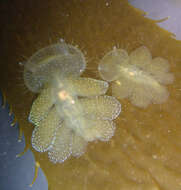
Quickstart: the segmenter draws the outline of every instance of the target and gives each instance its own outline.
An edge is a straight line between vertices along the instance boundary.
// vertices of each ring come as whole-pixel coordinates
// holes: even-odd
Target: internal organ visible
[[[168,99],[169,93],[164,85],[173,83],[174,78],[173,74],[169,73],[169,65],[168,61],[160,57],[152,59],[151,55],[149,51],[146,47],[143,46],[133,51],[129,56],[125,50],[119,49],[114,48],[112,51],[107,53],[99,63],[99,73],[103,79],[109,81],[113,81],[112,88],[112,93],[115,97],[120,98],[129,98],[133,104],[139,107],[147,107],[151,103],[155,103],[159,104],[164,102]]]

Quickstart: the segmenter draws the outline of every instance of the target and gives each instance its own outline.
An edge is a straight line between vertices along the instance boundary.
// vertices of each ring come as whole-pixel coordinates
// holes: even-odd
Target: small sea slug
[[[164,85],[171,84],[174,79],[173,73],[169,73],[169,64],[167,60],[160,57],[152,58],[151,54],[147,47],[142,46],[130,53],[130,55],[124,50],[115,48],[104,56],[100,62],[98,68],[101,77],[105,80],[111,82],[112,80],[112,95],[120,99],[125,98],[129,98],[133,105],[144,108],[148,106],[151,103],[159,104],[165,102],[170,94]]]
[[[66,58],[67,62],[64,62],[65,59],[59,59],[56,63],[54,58],[44,61],[36,59],[37,62],[34,62],[34,70],[37,75],[32,74],[29,82],[25,76],[25,84],[33,91],[39,93],[32,105],[28,120],[35,125],[32,135],[32,146],[36,151],[43,152],[48,152],[48,158],[54,163],[61,163],[71,156],[78,157],[82,155],[85,152],[87,143],[96,140],[107,141],[114,135],[115,127],[113,120],[117,118],[121,111],[121,105],[117,99],[111,96],[105,95],[109,86],[107,82],[90,78],[79,77],[85,67],[84,57],[83,59],[81,55],[75,62],[75,57],[66,53]],[[42,70],[38,67],[42,61]],[[39,85],[37,79],[40,80],[41,85]],[[38,57],[38,53],[34,54]]]

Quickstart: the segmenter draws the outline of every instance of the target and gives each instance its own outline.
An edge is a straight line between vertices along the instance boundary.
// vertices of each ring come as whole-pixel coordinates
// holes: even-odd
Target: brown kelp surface
[[[1,32],[0,61],[0,86],[6,95],[9,103],[13,105],[13,110],[24,133],[27,147],[31,148],[36,158],[47,177],[50,189],[100,189],[122,189],[127,190],[146,189],[153,189],[174,190],[181,189],[181,114],[180,110],[181,104],[181,93],[180,89],[181,81],[181,43],[172,38],[170,33],[158,27],[154,21],[144,18],[143,13],[130,6],[125,0],[103,1],[89,0],[83,1],[79,0],[61,1],[57,0],[49,1],[41,1],[7,0],[0,3]],[[167,101],[162,104],[150,104],[145,110],[132,105],[128,99],[121,100],[122,107],[122,111],[119,117],[116,121],[117,128],[114,137],[108,142],[99,142],[89,144],[86,154],[78,158],[73,158],[69,159],[62,164],[54,164],[49,161],[46,153],[41,153],[34,151],[31,147],[31,138],[33,127],[27,120],[31,105],[35,95],[28,91],[23,83],[23,66],[17,62],[23,62],[37,50],[50,44],[57,42],[61,37],[67,42],[75,45],[79,45],[80,49],[87,52],[86,56],[88,61],[87,69],[83,76],[100,79],[97,70],[99,60],[109,51],[115,46],[125,49],[129,53],[135,49],[143,45],[149,49],[153,57],[162,57],[168,60],[170,65],[170,72],[174,74],[175,79],[173,84],[167,86],[170,95]]]

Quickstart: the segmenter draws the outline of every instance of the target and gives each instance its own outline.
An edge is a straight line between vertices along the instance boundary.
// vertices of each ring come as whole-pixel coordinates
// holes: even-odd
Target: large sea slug
[[[27,65],[32,63],[32,57],[41,57],[41,59],[34,59],[33,68],[31,71],[31,75],[27,75],[27,68],[32,68],[25,65],[25,83],[30,90],[34,92],[39,92],[38,96],[33,103],[29,115],[29,121],[35,125],[32,136],[32,145],[35,150],[41,152],[48,152],[49,160],[55,163],[63,162],[71,155],[75,157],[81,156],[85,151],[88,142],[96,140],[107,141],[114,135],[115,125],[113,121],[121,112],[121,105],[115,97],[105,95],[109,86],[107,82],[90,78],[84,78],[79,76],[84,71],[86,63],[83,55],[80,50],[76,49],[72,46],[64,44],[65,50],[61,49],[62,45],[54,45],[40,50],[27,61]],[[51,48],[55,48],[58,56],[52,56],[52,52]],[[73,48],[69,53],[68,47]],[[61,52],[57,51],[58,46]],[[76,55],[72,55],[72,50]],[[46,50],[51,50],[50,53]]]

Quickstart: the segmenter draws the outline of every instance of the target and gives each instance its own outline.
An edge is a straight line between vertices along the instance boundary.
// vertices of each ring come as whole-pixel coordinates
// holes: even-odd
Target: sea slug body
[[[120,99],[125,98],[129,98],[133,105],[144,108],[148,106],[151,103],[159,104],[164,102],[168,99],[169,93],[164,85],[170,84],[173,82],[174,78],[173,74],[169,73],[169,64],[167,60],[160,57],[152,58],[150,51],[144,46],[142,46],[137,49],[133,51],[130,55],[124,50],[115,48],[104,56],[100,62],[98,68],[100,75],[104,80],[112,82],[112,95]]]
[[[84,78],[78,77],[74,78],[67,78],[52,82],[49,90],[44,88],[33,104],[30,113],[33,117],[32,121],[36,121],[32,137],[32,145],[34,149],[40,152],[48,151],[50,161],[55,163],[64,161],[72,155],[77,157],[82,155],[85,151],[87,143],[96,140],[107,141],[114,135],[115,125],[113,121],[121,112],[121,105],[117,99],[110,96],[104,95],[108,88],[108,84],[109,83],[89,78]],[[52,105],[45,103],[47,106],[47,110],[42,106],[40,100],[47,99],[47,94],[44,93],[47,92],[50,100],[51,98]],[[85,84],[92,83],[91,88],[87,88]],[[43,112],[37,108],[37,104],[39,108],[44,108]],[[54,80],[58,80],[56,76]],[[91,95],[88,94],[89,90]],[[52,93],[48,92],[52,91]]]
[[[25,84],[31,91],[39,93],[32,105],[28,119],[35,126],[32,135],[32,147],[39,152],[48,152],[49,160],[54,163],[62,163],[72,155],[74,157],[79,157],[85,152],[87,143],[95,140],[108,141],[114,134],[116,127],[113,120],[117,118],[121,111],[121,105],[117,99],[111,96],[105,95],[109,86],[107,82],[90,78],[80,77],[81,74],[84,70],[86,65],[85,58],[79,49],[67,44],[63,43],[54,45],[41,49],[30,58],[25,65],[24,74],[24,78]]]

